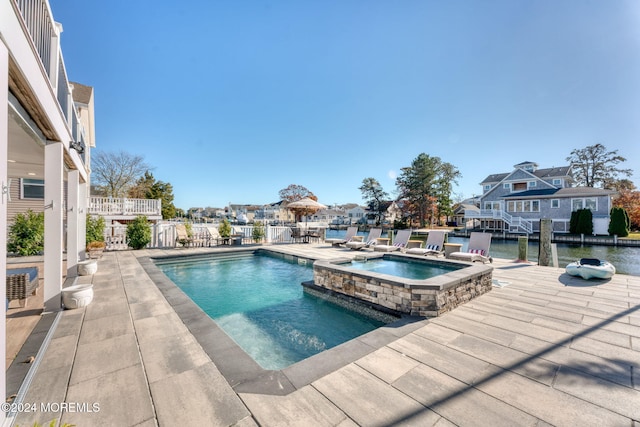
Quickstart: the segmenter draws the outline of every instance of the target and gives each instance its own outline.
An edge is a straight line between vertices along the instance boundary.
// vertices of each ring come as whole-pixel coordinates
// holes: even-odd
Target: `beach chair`
[[[348,242],[352,241],[353,239],[356,235],[358,230],[358,226],[350,226],[347,230],[344,238],[335,238],[325,239],[325,242],[329,243],[333,246],[339,246],[347,243]]]
[[[411,229],[407,229],[403,230],[398,230],[395,237],[392,245],[377,245],[373,246],[374,251],[383,252],[388,252],[397,251],[405,248],[410,238],[412,231]]]
[[[493,261],[489,254],[489,250],[492,236],[490,233],[471,232],[467,252],[454,252],[449,255],[450,260],[451,259],[472,262],[482,262],[484,263]]]
[[[6,269],[6,291],[7,305],[9,301],[16,299],[24,300],[20,307],[26,307],[28,296],[35,295],[39,286],[38,267],[26,267],[28,268]]]
[[[359,241],[351,241],[346,243],[345,246],[350,249],[355,250],[359,250],[373,246],[377,244],[377,239],[381,237],[382,232],[382,228],[372,228],[369,232],[367,238],[363,241],[357,242]]]
[[[427,240],[424,248],[411,248],[404,251],[409,254],[420,255],[438,255],[442,253],[444,245],[445,232],[440,230],[431,230],[428,234]]]

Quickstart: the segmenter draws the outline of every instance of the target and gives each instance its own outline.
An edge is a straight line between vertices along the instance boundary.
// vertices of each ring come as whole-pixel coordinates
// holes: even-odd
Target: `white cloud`
[[[388,173],[388,177],[393,180],[395,180],[397,177],[396,171],[394,170],[389,170]]]

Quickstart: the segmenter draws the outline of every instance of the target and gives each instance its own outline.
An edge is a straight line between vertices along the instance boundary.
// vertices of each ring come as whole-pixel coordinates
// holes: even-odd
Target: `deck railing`
[[[90,214],[110,216],[108,215],[117,215],[136,216],[138,215],[157,216],[161,215],[161,199],[142,199],[120,198],[98,197],[90,197],[88,210]]]
[[[516,232],[521,230],[530,234],[533,230],[532,222],[521,217],[515,217],[503,210],[493,209],[484,209],[479,211],[475,210],[465,209],[465,217],[473,219],[498,219],[503,221],[510,226],[510,231]]]
[[[19,10],[44,70],[52,87],[56,92],[56,98],[69,128],[74,141],[81,147],[83,161],[85,160],[86,138],[78,116],[78,112],[73,104],[72,91],[68,79],[61,50],[56,40],[58,36],[48,0],[15,0],[15,4]],[[68,108],[71,103],[72,108]]]
[[[149,224],[152,239],[147,248],[172,248],[181,245],[177,240],[176,223],[168,222],[160,222],[158,223]],[[127,226],[122,224],[107,224],[105,227],[105,241],[107,250],[123,250],[128,249],[128,243],[126,237],[126,232]],[[293,243],[291,232],[291,227],[281,226],[265,226],[265,237],[261,243],[274,244],[289,243]],[[214,246],[219,243],[212,235],[208,228],[202,224],[192,224],[191,227],[194,245],[201,246]],[[249,225],[240,227],[236,226],[233,227],[233,234],[242,234],[242,244],[248,244],[253,243],[253,226]]]

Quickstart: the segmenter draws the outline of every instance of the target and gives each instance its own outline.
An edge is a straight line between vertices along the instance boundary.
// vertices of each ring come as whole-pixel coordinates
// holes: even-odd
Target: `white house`
[[[89,149],[94,144],[93,125],[93,94],[86,90],[87,86],[76,85],[69,82],[60,46],[62,26],[54,21],[49,3],[45,0],[24,1],[2,0],[0,4],[0,130],[0,183],[2,192],[0,206],[0,241],[6,242],[9,206],[16,200],[10,189],[15,185],[28,195],[42,195],[38,202],[45,215],[44,258],[44,290],[44,310],[57,311],[61,309],[61,290],[65,273],[69,276],[75,275],[77,263],[85,257],[85,221],[89,183]],[[1,354],[6,357],[5,314],[0,329]],[[0,246],[0,269],[6,273],[6,244]],[[63,253],[62,248],[67,250],[67,271],[63,272]],[[6,384],[5,370],[1,370],[2,383]],[[5,387],[1,387],[4,401]],[[1,411],[0,420],[6,415]],[[74,89],[80,97],[74,97]]]

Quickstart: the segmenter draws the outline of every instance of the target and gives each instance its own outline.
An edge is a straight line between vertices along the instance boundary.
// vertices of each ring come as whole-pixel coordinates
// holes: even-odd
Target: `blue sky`
[[[62,46],[69,79],[95,87],[97,149],[143,155],[157,179],[173,184],[176,207],[225,206],[230,203],[260,204],[278,201],[278,192],[290,184],[303,185],[316,194],[322,204],[363,203],[359,187],[366,177],[376,178],[391,195],[395,192],[395,175],[423,152],[453,164],[462,174],[454,193],[469,197],[482,191],[479,182],[491,173],[508,172],[521,161],[535,161],[542,167],[562,166],[572,150],[599,143],[629,159],[623,166],[635,170],[632,179],[640,188],[640,1],[630,0],[349,1],[229,1],[196,0],[187,2],[50,0],[55,20],[63,24]]]

